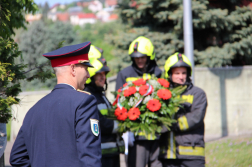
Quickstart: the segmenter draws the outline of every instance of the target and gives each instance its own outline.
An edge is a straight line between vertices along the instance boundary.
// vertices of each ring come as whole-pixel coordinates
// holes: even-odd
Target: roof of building
[[[53,5],[50,9],[50,10],[56,7],[60,6],[60,3],[57,3]]]
[[[109,18],[109,20],[117,20],[118,19],[118,15],[116,14],[111,14]]]
[[[83,8],[80,6],[76,6],[68,8],[68,12],[71,13],[78,12],[82,12]]]
[[[78,16],[80,19],[89,18],[94,18],[95,20],[96,16],[94,13],[79,13]]]
[[[57,16],[57,20],[62,21],[68,21],[69,19],[69,14],[67,13],[58,13]]]
[[[105,0],[106,5],[111,6],[117,5],[117,0]]]

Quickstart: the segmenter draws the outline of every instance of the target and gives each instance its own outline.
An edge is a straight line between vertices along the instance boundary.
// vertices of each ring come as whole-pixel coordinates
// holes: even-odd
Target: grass
[[[11,120],[9,120],[9,121],[6,125],[7,139],[7,141],[10,141],[11,125]]]
[[[227,138],[219,140],[206,143],[206,148],[205,152],[206,156],[206,167],[252,167],[252,136],[243,136],[241,137],[235,137]]]

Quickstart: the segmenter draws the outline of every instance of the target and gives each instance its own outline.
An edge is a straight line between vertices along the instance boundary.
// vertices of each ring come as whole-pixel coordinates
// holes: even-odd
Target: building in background
[[[70,23],[74,25],[79,25],[81,26],[88,23],[93,24],[97,21],[96,15],[93,13],[78,13],[78,14],[70,16]]]
[[[57,13],[56,16],[56,21],[68,22],[69,20],[69,13]]]
[[[54,22],[56,21],[69,22],[73,25],[79,25],[81,26],[88,23],[92,24],[98,21],[98,20],[102,22],[107,22],[114,21],[118,19],[118,15],[114,14],[114,10],[117,6],[118,0],[105,0],[101,1],[96,0],[87,2],[80,1],[75,3],[76,7],[71,5],[71,7],[66,4],[62,4],[58,3],[54,4],[49,10],[46,17]],[[42,14],[36,14],[34,15],[30,14],[25,15],[26,21],[31,22],[42,19]],[[85,13],[85,8],[91,11],[93,12],[91,12]],[[103,1],[104,5],[102,3]]]
[[[26,15],[25,16],[25,20],[30,23],[34,22],[32,21],[37,21],[41,19],[42,18],[42,14],[38,14],[32,15],[33,14],[28,14]]]
[[[103,8],[103,6],[101,2],[97,0],[96,0],[94,1],[93,1],[89,4],[88,9],[92,11],[94,13],[101,11]]]

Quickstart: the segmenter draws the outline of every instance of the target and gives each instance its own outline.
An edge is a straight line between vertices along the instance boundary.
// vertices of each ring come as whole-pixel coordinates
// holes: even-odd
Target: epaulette
[[[85,94],[91,95],[91,93],[89,93],[89,92],[78,89],[77,90],[78,92],[87,93]]]

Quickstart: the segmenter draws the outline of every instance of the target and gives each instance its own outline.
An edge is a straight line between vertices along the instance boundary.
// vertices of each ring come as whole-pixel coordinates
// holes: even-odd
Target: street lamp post
[[[193,57],[194,57],[193,53],[194,47],[193,38],[192,15],[191,4],[191,0],[183,0],[183,23],[184,41],[184,52],[185,54],[189,59],[192,65],[192,74],[191,78],[193,83],[194,83],[194,61]]]

